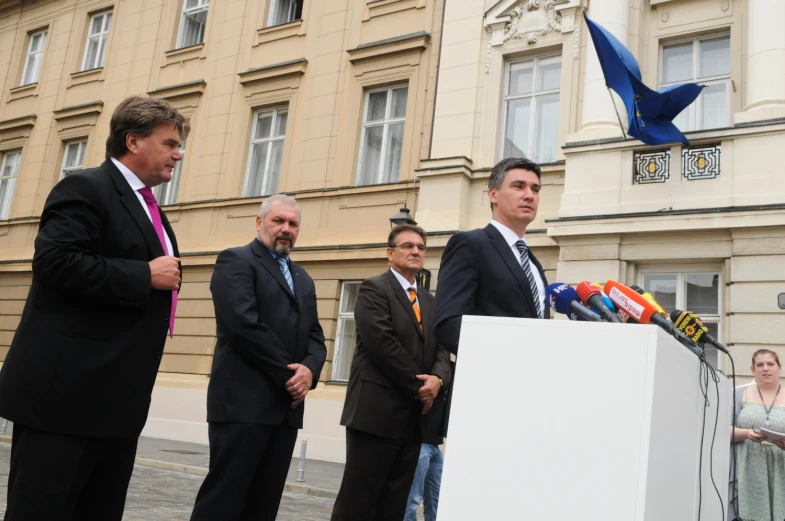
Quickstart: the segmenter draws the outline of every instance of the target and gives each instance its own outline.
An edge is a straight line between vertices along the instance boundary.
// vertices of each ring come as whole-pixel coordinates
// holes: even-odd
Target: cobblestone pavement
[[[136,466],[130,483],[123,521],[188,521],[196,494],[204,478],[197,476]],[[277,521],[328,521],[332,510],[333,500],[297,494],[285,493],[282,500]],[[10,455],[10,444],[0,443],[0,519],[5,511],[7,495],[7,484]]]

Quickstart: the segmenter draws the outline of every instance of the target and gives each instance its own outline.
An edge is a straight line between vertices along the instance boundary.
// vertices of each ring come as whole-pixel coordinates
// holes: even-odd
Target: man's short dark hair
[[[177,109],[165,100],[147,97],[133,96],[122,101],[116,108],[112,116],[110,124],[110,133],[106,143],[106,160],[111,157],[119,158],[125,155],[128,151],[126,144],[126,136],[131,133],[141,137],[149,137],[158,124],[172,123],[177,127],[181,140],[185,140],[190,130],[190,126],[188,122]]]
[[[514,169],[521,169],[533,172],[537,175],[538,179],[541,179],[541,168],[533,161],[526,158],[506,158],[499,161],[492,169],[488,182],[488,189],[500,189],[508,171]],[[490,203],[491,209],[493,211],[493,203]]]
[[[407,231],[410,231],[418,234],[423,239],[423,243],[427,245],[427,234],[424,229],[415,225],[407,224],[402,224],[404,225],[399,225],[394,228],[389,235],[388,240],[387,246],[391,248],[395,248],[397,239],[400,233]]]

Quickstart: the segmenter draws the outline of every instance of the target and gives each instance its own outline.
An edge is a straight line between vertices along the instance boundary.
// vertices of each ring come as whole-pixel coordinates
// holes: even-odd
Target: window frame
[[[27,51],[24,60],[24,65],[21,78],[20,85],[21,86],[31,85],[39,82],[42,68],[44,54],[48,37],[48,27],[28,33]],[[25,83],[25,79],[27,75],[30,64],[30,58],[34,55],[39,55],[40,58],[37,62],[37,69],[34,80]],[[43,39],[39,50],[35,51],[32,51],[32,47],[35,36],[43,33]]]
[[[731,125],[732,77],[731,62],[732,58],[731,37],[730,31],[723,31],[704,35],[688,37],[660,43],[659,48],[659,89],[671,86],[691,82],[708,86],[725,83],[726,120],[724,126],[708,128],[699,127],[698,122],[702,123],[702,102],[704,94],[704,89],[692,104],[685,109],[688,113],[688,122],[689,128],[681,132],[695,132],[727,127]],[[728,74],[719,75],[703,78],[698,77],[700,70],[700,43],[705,41],[718,40],[728,38],[729,52]],[[692,73],[691,78],[668,83],[664,83],[664,52],[666,48],[684,45],[692,42]]]
[[[22,151],[21,149],[2,151],[2,158],[0,161],[0,183],[6,180],[10,180],[10,189],[7,190],[2,200],[0,200],[0,221],[7,221],[10,215],[10,211],[17,181],[21,165]],[[15,171],[10,175],[6,176],[2,175],[5,170],[9,156],[16,156]]]
[[[59,179],[63,179],[72,173],[83,170],[84,166],[84,159],[86,154],[86,150],[88,142],[87,139],[78,139],[72,141],[66,142],[64,147]],[[66,162],[68,157],[68,149],[73,145],[78,145],[76,158],[79,158],[81,153],[82,162],[77,166],[66,166]]]
[[[559,57],[560,65],[560,78],[563,71],[564,64],[562,52],[553,52],[507,60],[505,65],[504,82],[502,88],[502,125],[499,146],[499,159],[505,158],[505,144],[508,122],[508,104],[511,100],[515,100],[528,98],[532,100],[530,107],[529,136],[530,136],[529,149],[525,151],[526,157],[538,163],[542,163],[541,158],[533,157],[532,151],[536,149],[534,139],[536,135],[536,99],[555,94],[559,94],[559,112],[561,108],[562,99],[561,94],[561,79],[557,89],[537,91],[533,88],[529,94],[508,95],[511,69],[514,64],[528,62],[535,62],[534,70],[532,78],[532,85],[536,86],[538,78],[540,61]],[[559,123],[557,115],[557,141]],[[557,159],[555,154],[553,161]],[[546,164],[552,161],[542,162]]]
[[[80,72],[101,68],[104,66],[112,20],[114,19],[113,13],[113,9],[107,9],[93,14],[92,14],[88,22],[87,34]],[[88,66],[87,62],[90,45],[91,40],[99,39],[97,58],[100,56],[100,63]],[[94,19],[98,17],[103,17],[102,26],[102,30],[96,34],[91,34]]]
[[[267,27],[273,27],[278,25],[282,25],[294,22],[302,19],[302,14],[304,7],[305,0],[274,0],[270,0],[267,22]],[[273,18],[274,14],[277,10],[281,2],[289,2],[289,11],[292,17],[286,21],[274,21]],[[301,15],[298,19],[296,16],[297,8],[297,2],[300,1],[300,9]],[[294,13],[291,12],[294,7]]]
[[[172,205],[176,204],[179,193],[179,187],[186,148],[186,140],[182,140],[178,149],[183,156],[183,158],[175,163],[175,166],[172,172],[172,179],[168,182],[160,184],[152,189],[158,205],[163,206]]]
[[[385,165],[385,155],[390,124],[404,123],[404,137],[406,129],[406,113],[409,108],[409,99],[408,94],[409,86],[408,82],[384,87],[366,89],[362,117],[362,122],[360,133],[358,160],[355,181],[355,186],[370,186],[393,183],[400,181],[400,166],[396,179],[385,180],[380,177],[384,175]],[[374,126],[383,126],[382,145],[380,152],[379,173],[375,182],[361,184],[362,171],[366,150],[366,129]],[[385,112],[385,120],[369,122],[367,120],[370,107],[369,103],[370,97],[373,93],[388,91]],[[406,88],[407,92],[406,110],[403,117],[395,118],[388,118],[392,105],[392,92],[397,89]],[[403,156],[403,143],[402,141],[401,152],[401,156]]]
[[[188,15],[199,13],[203,11],[209,14],[210,0],[196,0],[199,2],[197,6],[189,8],[187,8],[187,0],[182,0],[180,12],[180,23],[179,23],[175,49],[182,49],[199,45],[204,44],[204,40],[206,33],[206,29],[207,23],[205,18],[204,31],[200,42],[185,45],[183,41],[184,39],[184,31],[183,31]]]
[[[355,322],[356,328],[356,321],[354,315],[355,310],[341,312],[342,304],[347,296],[347,288],[352,285],[359,285],[363,282],[359,280],[349,280],[341,282],[341,291],[338,308],[338,314],[336,320],[336,332],[334,345],[332,369],[330,382],[347,383],[349,380],[351,365],[351,360],[344,360],[346,356],[346,348],[341,346],[341,340],[346,322],[350,320]],[[344,379],[343,375],[337,374],[346,366],[347,373]]]
[[[251,137],[249,142],[245,178],[243,190],[243,197],[261,197],[273,195],[278,187],[268,194],[264,193],[260,194],[250,194],[249,190],[253,183],[251,183],[251,168],[254,151],[254,145],[261,144],[267,144],[267,152],[262,185],[265,185],[270,174],[271,151],[272,147],[275,142],[283,142],[283,147],[285,147],[286,132],[289,127],[289,107],[287,103],[286,105],[279,105],[255,110],[253,113],[253,119],[251,131]],[[259,121],[259,115],[270,112],[274,115],[271,123],[271,137],[254,139]],[[285,112],[287,115],[287,128],[281,136],[272,136],[276,126],[280,114]],[[283,165],[284,154],[282,149],[281,160],[281,165],[279,165],[279,174],[278,183],[280,183],[280,175]]]
[[[686,310],[686,296],[687,290],[686,275],[702,274],[707,275],[716,275],[718,279],[718,297],[717,314],[705,315],[700,315],[701,321],[709,323],[716,323],[716,328],[710,332],[719,342],[723,342],[723,287],[723,271],[721,267],[717,266],[699,265],[701,266],[687,267],[680,269],[676,266],[651,266],[643,267],[638,270],[638,285],[645,290],[644,279],[645,275],[676,275],[676,300],[674,309]],[[707,344],[704,348],[707,361],[716,369],[721,369],[721,353],[715,348]],[[669,313],[674,310],[665,310]]]

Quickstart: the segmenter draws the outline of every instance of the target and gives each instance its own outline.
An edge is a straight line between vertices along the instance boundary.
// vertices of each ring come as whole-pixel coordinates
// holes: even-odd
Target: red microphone
[[[616,314],[606,306],[602,299],[602,291],[597,287],[588,281],[583,281],[574,287],[581,301],[587,306],[593,307],[602,317],[607,322],[612,322],[619,323],[620,321]]]
[[[634,290],[625,285],[613,280],[609,280],[604,287],[606,293],[616,307],[628,315],[637,322],[644,324],[655,324],[673,336],[701,358],[702,353],[691,339],[660,315],[656,306]]]

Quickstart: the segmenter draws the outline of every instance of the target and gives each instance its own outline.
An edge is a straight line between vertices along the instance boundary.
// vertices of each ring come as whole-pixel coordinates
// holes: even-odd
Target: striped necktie
[[[408,290],[411,304],[419,325],[420,331],[423,332],[421,313],[417,301],[416,289],[414,287],[410,287]]]
[[[287,258],[279,256],[275,258],[279,265],[281,270],[291,291],[292,295],[295,295],[295,291],[292,276],[288,265]]]
[[[531,265],[528,253],[528,248],[526,244],[523,240],[519,240],[515,244],[520,253],[520,262],[530,286],[531,291],[534,301],[537,318],[541,318],[542,314],[540,298],[536,282],[532,272]]]

